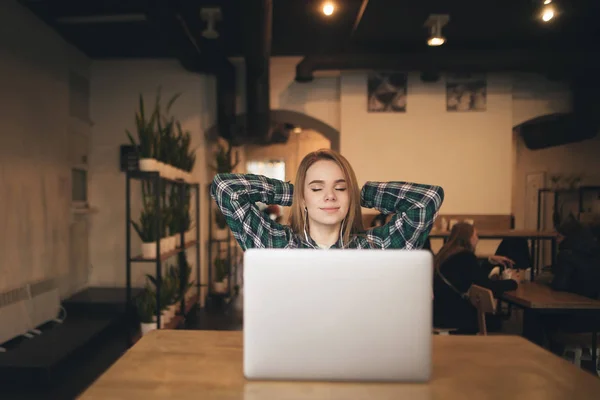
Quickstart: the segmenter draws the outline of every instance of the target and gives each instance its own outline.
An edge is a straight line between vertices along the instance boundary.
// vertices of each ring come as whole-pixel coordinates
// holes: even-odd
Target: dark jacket
[[[440,267],[440,271],[451,284],[462,293],[466,293],[473,284],[485,287],[491,290],[496,298],[506,291],[515,290],[519,284],[513,280],[490,280],[487,275],[489,271],[480,265],[474,253],[467,251],[463,251],[448,258]],[[476,331],[478,326],[476,309],[468,300],[463,298],[446,284],[436,272],[434,276],[434,290],[433,311],[434,327],[439,328],[454,328],[467,331]]]

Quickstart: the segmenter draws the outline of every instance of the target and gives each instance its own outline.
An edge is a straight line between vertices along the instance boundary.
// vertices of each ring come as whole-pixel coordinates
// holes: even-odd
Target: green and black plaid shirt
[[[293,184],[253,174],[217,174],[211,186],[211,195],[224,215],[234,236],[244,250],[251,248],[317,248],[316,243],[309,237],[309,243],[303,238],[292,231],[291,227],[279,224],[272,220],[256,206],[256,202],[288,206],[292,205]],[[361,190],[361,206],[376,209],[385,214],[395,214],[387,225],[369,229],[365,232],[354,236],[345,248],[408,249],[421,249],[432,227],[444,198],[443,188],[437,186],[400,182],[367,182]],[[332,248],[340,248],[341,244],[339,240]]]

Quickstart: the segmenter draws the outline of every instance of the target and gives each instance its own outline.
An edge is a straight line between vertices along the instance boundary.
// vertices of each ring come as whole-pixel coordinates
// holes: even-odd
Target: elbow
[[[431,215],[436,215],[443,203],[445,195],[444,190],[441,186],[434,186],[431,188],[432,194],[430,197],[430,201],[429,201],[427,206],[429,209]]]
[[[217,192],[220,191],[222,192],[227,191],[229,184],[230,180],[227,175],[229,174],[220,173],[215,175],[210,186],[210,194],[213,199],[217,200],[219,196],[217,196]]]

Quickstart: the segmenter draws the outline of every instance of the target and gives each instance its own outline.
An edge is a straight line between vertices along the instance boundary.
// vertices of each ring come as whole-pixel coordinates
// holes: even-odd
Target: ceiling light
[[[550,6],[546,7],[545,7],[542,12],[542,20],[545,22],[547,22],[551,20],[554,16],[554,11],[552,7]]]
[[[430,30],[430,35],[426,43],[430,46],[439,46],[445,43],[446,39],[442,36],[442,27],[448,23],[449,19],[449,15],[435,14],[431,14],[425,22],[424,26],[428,27]]]
[[[206,28],[202,31],[201,35],[208,39],[216,39],[219,37],[219,33],[216,31],[215,26],[217,21],[221,21],[222,17],[221,9],[218,7],[207,7],[200,10],[201,20],[207,23]]]
[[[295,127],[293,130],[294,133],[300,133],[302,132],[302,128],[300,127]]]
[[[552,1],[553,0],[544,0],[544,3],[542,4],[546,5],[550,4]]]
[[[323,6],[322,10],[325,15],[327,16],[331,16],[333,13],[335,8],[332,2],[326,2]]]
[[[439,46],[445,43],[445,38],[441,37],[432,37],[428,39],[427,42],[429,46]]]

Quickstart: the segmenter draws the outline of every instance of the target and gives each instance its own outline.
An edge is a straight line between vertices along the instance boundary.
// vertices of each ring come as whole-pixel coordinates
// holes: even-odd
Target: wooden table
[[[505,292],[502,296],[503,300],[522,307],[536,309],[549,309],[556,310],[581,309],[600,310],[600,301],[592,299],[572,293],[552,290],[549,286],[532,282],[522,282],[515,291]]]
[[[243,375],[243,333],[239,331],[175,331],[159,330],[146,335],[94,383],[80,398],[87,400],[103,399],[118,400],[179,399],[207,400],[242,399],[246,400],[319,399],[401,399],[422,400],[445,399],[509,399],[516,398],[597,400],[600,392],[600,379],[586,372],[519,337],[513,336],[433,336],[433,378],[429,384],[375,383],[281,382],[247,381]]]
[[[553,314],[570,315],[590,319],[595,318],[600,320],[600,301],[592,299],[572,293],[552,290],[550,286],[532,282],[524,282],[514,291],[504,292],[500,299],[524,309],[523,322],[523,336],[538,345],[543,346],[545,341],[546,334],[541,315]],[[593,331],[591,344],[592,348],[597,348],[597,331]],[[596,352],[592,351],[591,368],[595,369],[597,361]]]

